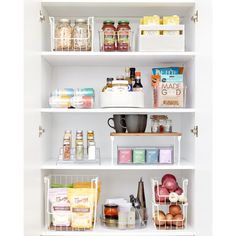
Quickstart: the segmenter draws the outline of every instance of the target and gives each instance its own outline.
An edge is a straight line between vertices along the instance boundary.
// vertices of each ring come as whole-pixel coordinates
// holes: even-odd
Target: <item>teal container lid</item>
[[[123,19],[125,20],[120,20],[119,19],[118,24],[120,24],[124,23],[129,24],[129,20]]]
[[[112,20],[105,20],[104,22],[103,20],[103,24],[109,23],[113,24],[116,23]]]

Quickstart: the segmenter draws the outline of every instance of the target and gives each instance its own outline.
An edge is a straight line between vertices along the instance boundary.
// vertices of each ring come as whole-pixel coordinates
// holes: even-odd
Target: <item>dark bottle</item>
[[[134,83],[135,79],[135,70],[137,69],[133,68],[130,68],[130,78]]]
[[[143,87],[141,83],[141,72],[136,72],[135,75],[135,82],[133,86],[133,91],[143,91]]]

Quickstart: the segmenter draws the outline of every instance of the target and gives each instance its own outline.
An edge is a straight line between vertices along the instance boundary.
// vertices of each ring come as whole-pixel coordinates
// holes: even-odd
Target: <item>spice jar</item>
[[[164,132],[167,133],[171,133],[172,131],[172,120],[166,120],[165,127],[164,128]]]
[[[85,51],[91,51],[91,30],[88,24],[87,25],[87,20],[83,19],[76,19],[75,21],[75,25],[73,29],[73,46],[74,50]]]
[[[114,219],[118,219],[118,205],[116,204],[105,204],[104,207],[104,212],[105,218]]]
[[[71,50],[72,48],[72,28],[70,24],[70,20],[68,19],[60,19],[56,27],[55,32],[55,50]]]
[[[118,20],[117,35],[117,50],[120,51],[129,51],[130,45],[130,31],[131,29],[129,25],[129,21],[127,20],[120,20],[119,22]]]
[[[154,115],[150,117],[152,121],[151,126],[151,132],[156,133],[156,132],[161,133],[165,132],[166,126],[166,120],[168,120],[168,117],[164,115]]]
[[[116,40],[116,29],[114,25],[114,21],[110,20],[107,20],[103,22],[103,28],[102,26],[103,34],[103,50],[106,51],[115,51],[116,45],[115,46]]]

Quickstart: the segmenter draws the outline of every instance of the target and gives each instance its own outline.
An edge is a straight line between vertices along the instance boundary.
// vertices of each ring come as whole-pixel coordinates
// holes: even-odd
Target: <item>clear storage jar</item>
[[[65,50],[67,51],[72,49],[72,28],[70,24],[71,23],[69,19],[60,19],[56,27],[55,32],[55,50],[60,50],[58,51]]]
[[[73,49],[76,51],[91,51],[91,33],[92,35],[91,29],[88,24],[86,19],[76,19],[75,21],[75,25],[73,29]]]

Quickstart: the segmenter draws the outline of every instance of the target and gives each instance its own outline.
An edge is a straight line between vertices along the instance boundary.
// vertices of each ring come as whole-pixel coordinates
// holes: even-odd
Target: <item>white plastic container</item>
[[[124,92],[101,92],[100,101],[101,99],[101,107],[104,108],[127,107],[134,108],[143,108],[144,106],[144,93],[139,91],[140,92],[128,92],[122,91]]]
[[[140,25],[139,27],[138,40],[138,50],[142,52],[157,51],[185,51],[185,29],[184,25]],[[159,31],[179,31],[180,33],[178,34],[166,35],[150,34],[142,35],[142,31],[155,31],[153,30]]]

